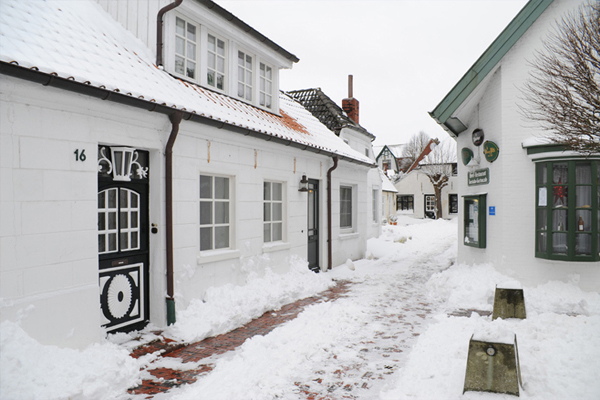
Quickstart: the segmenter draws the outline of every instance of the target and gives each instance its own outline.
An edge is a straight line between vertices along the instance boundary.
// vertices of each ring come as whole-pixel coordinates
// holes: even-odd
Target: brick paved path
[[[345,281],[338,281],[336,285],[316,296],[306,298],[284,306],[280,310],[266,312],[260,317],[243,326],[228,333],[205,339],[199,342],[188,344],[178,343],[167,338],[147,344],[132,351],[131,356],[135,358],[158,351],[162,352],[161,356],[181,359],[185,363],[196,363],[200,362],[197,368],[185,371],[175,370],[168,368],[156,368],[147,370],[157,380],[144,380],[140,386],[129,390],[130,394],[145,394],[151,399],[155,394],[162,393],[181,385],[195,382],[198,376],[212,371],[214,365],[208,361],[204,364],[200,361],[235,349],[243,344],[245,340],[256,335],[266,335],[278,326],[293,319],[309,305],[326,301],[333,301],[345,295],[349,289],[351,282]]]

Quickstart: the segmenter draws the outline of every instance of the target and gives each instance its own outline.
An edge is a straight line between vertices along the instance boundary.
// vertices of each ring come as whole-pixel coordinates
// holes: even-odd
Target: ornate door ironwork
[[[148,153],[130,148],[100,146],[98,153],[98,241],[100,302],[102,313],[102,325],[108,332],[127,331],[143,328],[148,322],[149,312],[148,217]]]

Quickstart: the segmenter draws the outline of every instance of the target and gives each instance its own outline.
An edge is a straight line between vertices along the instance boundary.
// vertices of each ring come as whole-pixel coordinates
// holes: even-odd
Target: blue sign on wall
[[[489,206],[489,215],[491,216],[496,215],[496,211],[495,206]]]

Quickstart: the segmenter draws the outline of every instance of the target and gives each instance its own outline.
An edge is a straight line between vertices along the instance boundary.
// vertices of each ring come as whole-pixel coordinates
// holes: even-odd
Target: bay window
[[[536,257],[560,260],[581,261],[600,261],[600,237],[599,233],[600,219],[600,186],[598,182],[600,175],[600,162],[593,160],[557,160],[536,163]]]

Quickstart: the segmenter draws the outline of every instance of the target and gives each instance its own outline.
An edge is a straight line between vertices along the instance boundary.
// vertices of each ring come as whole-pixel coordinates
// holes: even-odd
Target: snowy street
[[[428,302],[425,285],[432,274],[448,267],[453,258],[455,242],[453,236],[457,225],[444,221],[410,227],[411,239],[403,227],[387,227],[383,246],[395,248],[397,252],[385,251],[388,255],[378,259],[360,261],[339,267],[328,275],[353,282],[346,296],[335,301],[312,305],[298,317],[263,337],[256,337],[248,341],[236,351],[225,355],[215,361],[215,369],[192,385],[170,391],[166,397],[180,399],[199,398],[226,399],[320,398],[379,398],[379,391],[401,371],[405,356],[424,329],[435,305]],[[373,255],[377,257],[377,248]]]
[[[1,327],[2,399],[145,399],[146,395],[130,393],[146,379],[169,386],[169,382],[150,373],[153,369],[162,368],[179,371],[203,370],[194,383],[183,385],[155,395],[153,399],[238,399],[243,400],[282,399],[296,400],[313,399],[475,399],[508,400],[515,396],[475,392],[462,393],[469,339],[475,331],[491,335],[513,332],[518,336],[520,365],[523,381],[520,398],[541,400],[554,399],[597,399],[600,392],[600,294],[580,290],[576,284],[578,276],[572,275],[571,282],[552,281],[536,287],[524,287],[528,319],[490,320],[495,285],[513,281],[490,266],[453,264],[456,254],[456,220],[423,220],[401,215],[397,226],[385,226],[380,238],[369,240],[367,259],[340,265],[327,273],[313,274],[300,259],[293,262],[291,271],[286,275],[250,273],[244,286],[228,285],[209,291],[204,299],[178,311],[177,323],[161,334],[180,343],[194,343],[232,331],[267,313],[275,317],[288,312],[288,305],[302,302],[333,287],[340,281],[349,281],[348,291],[329,301],[313,302],[293,319],[278,326],[263,336],[253,336],[231,351],[192,362],[153,353],[137,358],[129,356],[133,348],[157,338],[150,326],[141,334],[119,334],[81,351],[42,345],[31,338],[15,323],[4,322]],[[460,310],[478,310],[471,314]]]

